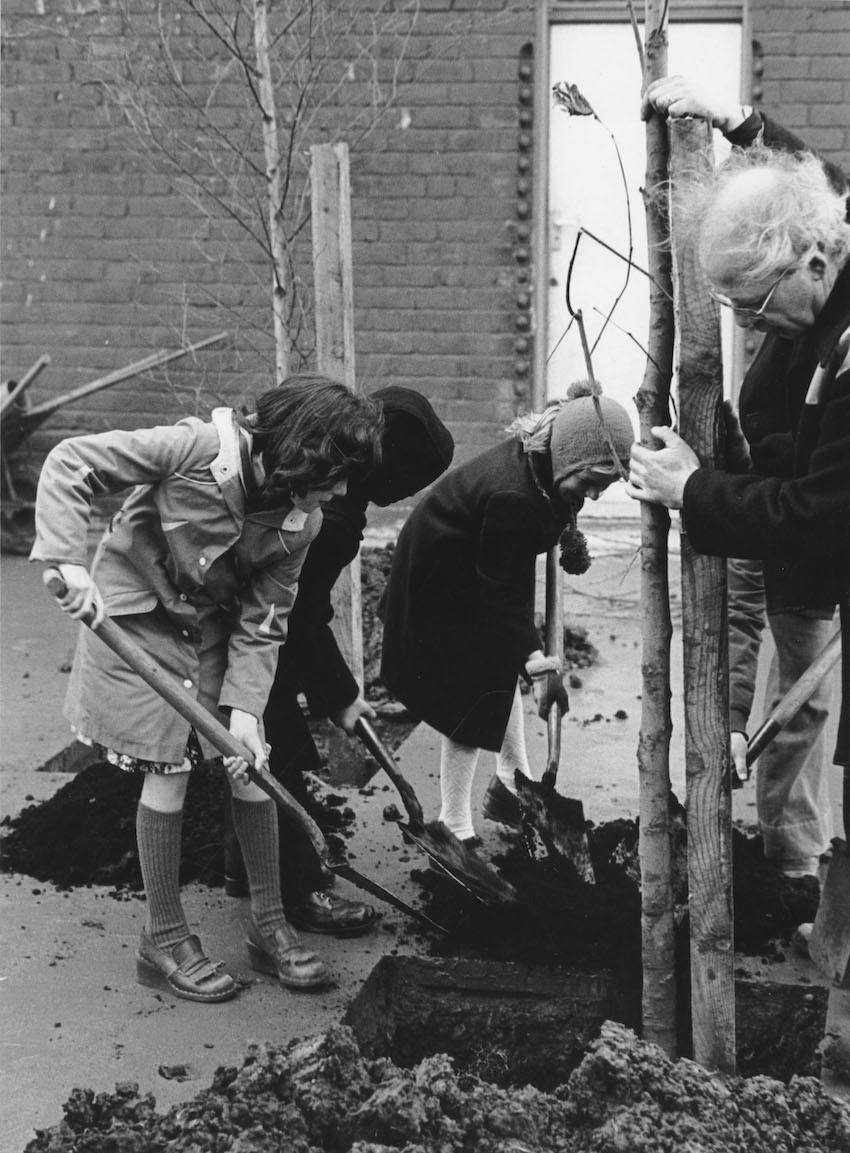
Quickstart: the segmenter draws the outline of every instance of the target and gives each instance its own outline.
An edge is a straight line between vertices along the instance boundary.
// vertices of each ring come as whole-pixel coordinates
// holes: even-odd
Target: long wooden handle
[[[107,615],[95,627],[89,619],[84,621],[94,634],[119,656],[159,695],[213,745],[222,755],[242,757],[248,764],[248,777],[270,797],[294,820],[304,829],[324,865],[329,868],[330,858],[327,844],[318,826],[306,811],[268,771],[253,765],[253,754],[206,708],[194,698]],[[53,597],[63,596],[67,589],[58,570],[46,570],[45,585]]]
[[[556,657],[563,665],[564,651],[564,639],[562,583],[562,571],[559,560],[559,551],[556,545],[546,555],[545,612],[545,646],[547,656]],[[548,789],[554,789],[558,773],[561,751],[562,708],[554,702],[550,707],[547,719],[547,763],[541,780]]]
[[[424,828],[424,816],[422,807],[411,786],[399,770],[397,765],[375,730],[362,715],[355,723],[355,732],[382,769],[387,773],[398,792],[410,819],[411,825],[416,829]]]
[[[840,629],[826,645],[819,655],[780,701],[748,743],[746,758],[747,767],[751,766],[777,734],[785,727],[808,700],[829,671],[835,666],[841,656],[841,634]]]

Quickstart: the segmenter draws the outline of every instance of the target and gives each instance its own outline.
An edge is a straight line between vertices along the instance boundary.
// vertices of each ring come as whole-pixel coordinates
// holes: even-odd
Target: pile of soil
[[[142,785],[141,777],[123,772],[107,762],[99,761],[82,770],[47,801],[25,807],[16,818],[5,817],[0,827],[5,831],[0,841],[1,869],[53,883],[60,891],[88,885],[113,886],[111,895],[120,899],[143,889],[135,836],[136,809]],[[191,775],[184,810],[180,884],[198,880],[215,888],[224,884],[224,810],[229,788],[220,761],[203,762]],[[319,779],[309,779],[312,788],[308,811],[323,831],[332,850],[342,848],[342,840],[352,835],[355,816],[345,797],[326,790]]]
[[[690,1062],[672,1062],[656,1046],[641,1042],[623,1026],[607,1022],[566,1085],[549,1094],[529,1086],[503,1090],[469,1073],[458,1074],[447,1056],[429,1057],[413,1068],[401,1069],[388,1060],[363,1058],[350,1030],[342,1026],[283,1048],[265,1044],[251,1049],[240,1068],[219,1068],[211,1087],[189,1101],[158,1115],[152,1095],[139,1096],[136,1084],[117,1085],[114,1095],[76,1089],[64,1107],[65,1119],[55,1128],[39,1131],[24,1153],[268,1153],[285,1148],[289,1153],[513,1153],[670,1153],[688,1150],[701,1153],[778,1153],[805,1149],[809,1153],[830,1153],[850,1147],[850,1113],[826,1095],[815,1080],[800,1077],[787,1086],[764,1077],[723,1079]]]
[[[641,925],[637,821],[623,819],[588,828],[588,839],[596,884],[584,883],[569,865],[555,856],[533,859],[520,837],[494,862],[503,876],[515,886],[520,900],[514,905],[486,905],[466,894],[455,882],[432,870],[413,873],[426,892],[429,915],[449,931],[432,945],[433,954],[538,964],[556,964],[575,969],[609,968],[626,975],[639,973],[641,962]],[[761,837],[733,831],[733,880],[735,948],[741,953],[779,959],[797,925],[814,919],[820,892],[815,878],[792,879],[782,876],[774,865],[765,859]],[[682,808],[674,800],[673,839],[673,875],[675,916],[683,968],[686,973],[688,943],[687,838]]]

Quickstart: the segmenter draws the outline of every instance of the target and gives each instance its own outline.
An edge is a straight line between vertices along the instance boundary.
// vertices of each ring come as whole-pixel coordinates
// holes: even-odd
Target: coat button
[[[190,637],[189,636],[189,632],[187,629],[183,629],[182,632],[182,636],[186,638]]]
[[[183,686],[188,689],[192,687],[192,681],[189,679],[185,679],[183,682]]]
[[[179,595],[179,599],[184,602],[187,601],[187,594],[181,593]]]

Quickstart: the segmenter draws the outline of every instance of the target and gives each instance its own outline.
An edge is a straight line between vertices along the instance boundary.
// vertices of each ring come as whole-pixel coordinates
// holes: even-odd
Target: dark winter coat
[[[771,409],[784,417],[791,411],[793,430],[792,476],[734,475],[701,467],[688,480],[684,491],[683,520],[691,545],[699,552],[726,556],[786,561],[799,557],[815,558],[822,571],[823,582],[840,603],[843,635],[850,626],[850,367],[846,363],[836,376],[823,405],[800,405],[816,367],[826,362],[838,339],[850,324],[850,262],[844,266],[814,327],[794,340],[769,332],[748,374],[748,389],[764,398],[766,408],[760,419],[767,421]],[[850,645],[843,645],[842,700],[836,763],[850,764]]]
[[[554,546],[570,515],[567,506],[551,503],[536,485],[520,442],[512,438],[446,474],[415,510],[402,529],[394,555],[388,586],[384,618],[382,678],[387,687],[418,717],[460,744],[497,751],[501,747],[517,682],[529,654],[541,647],[534,621],[535,558]]]
[[[798,468],[795,458],[796,435],[811,374],[813,335],[807,340],[774,337],[763,352],[769,358],[775,355],[775,349],[784,345],[789,355],[800,359],[801,371],[790,371],[781,390],[777,390],[774,375],[761,369],[759,354],[743,381],[738,399],[738,411],[743,433],[749,444],[754,473],[792,479]],[[790,558],[767,560],[762,564],[765,608],[770,612],[816,609],[825,620],[839,598],[834,567],[823,565],[819,557],[803,554]],[[802,140],[766,115],[755,112],[728,137],[735,146],[745,148],[758,142],[772,149],[788,152],[811,152]],[[823,164],[836,190],[845,190],[846,182],[843,172],[835,165],[824,160]]]

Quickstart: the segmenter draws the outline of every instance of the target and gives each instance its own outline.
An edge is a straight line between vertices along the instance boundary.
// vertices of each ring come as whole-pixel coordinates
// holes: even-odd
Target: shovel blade
[[[813,961],[836,988],[850,989],[850,855],[845,841],[836,838],[833,842],[833,854],[829,863],[809,944],[809,953]]]
[[[430,861],[479,901],[485,904],[508,903],[516,901],[517,893],[513,886],[488,862],[479,857],[473,850],[466,846],[442,823],[435,821],[416,829],[404,823],[398,823],[405,838],[427,855]]]
[[[563,797],[546,783],[533,781],[517,771],[516,781],[521,818],[526,841],[533,855],[539,858],[544,855],[553,858],[555,865],[573,870],[582,881],[594,885],[595,877],[589,847],[582,803],[576,799]]]

